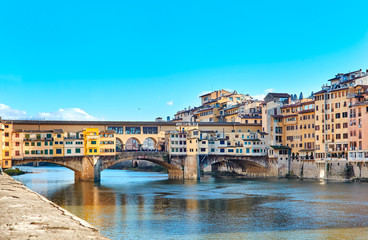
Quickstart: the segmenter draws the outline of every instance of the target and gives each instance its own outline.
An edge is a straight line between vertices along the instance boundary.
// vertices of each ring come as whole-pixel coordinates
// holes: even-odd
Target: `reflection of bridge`
[[[76,181],[100,181],[100,174],[103,170],[123,161],[134,160],[143,160],[151,162],[161,166],[168,170],[169,178],[176,179],[198,179],[200,175],[199,170],[209,165],[213,166],[213,169],[218,169],[222,166],[230,167],[241,169],[244,174],[251,176],[277,176],[277,163],[272,162],[266,157],[252,157],[228,155],[197,155],[175,156],[170,157],[168,153],[156,151],[126,151],[113,156],[90,156],[68,157],[34,158],[27,158],[20,160],[13,160],[13,165],[17,165],[38,162],[48,162],[66,167],[74,171]]]

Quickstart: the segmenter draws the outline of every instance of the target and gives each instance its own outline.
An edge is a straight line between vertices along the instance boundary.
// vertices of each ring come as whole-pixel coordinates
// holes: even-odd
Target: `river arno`
[[[368,183],[358,183],[330,182],[316,180],[258,179],[240,179],[204,177],[198,182],[188,182],[168,180],[165,173],[134,172],[121,170],[106,170],[102,172],[102,180],[100,184],[88,183],[74,183],[74,173],[66,168],[58,167],[21,167],[27,171],[32,171],[36,173],[14,177],[27,186],[100,229],[103,235],[112,239],[260,239],[268,238],[275,239],[368,239]]]

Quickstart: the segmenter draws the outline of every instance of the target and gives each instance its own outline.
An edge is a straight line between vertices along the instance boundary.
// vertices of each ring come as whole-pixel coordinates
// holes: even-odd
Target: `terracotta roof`
[[[326,90],[321,90],[315,93],[313,94],[316,95],[321,94],[327,92]]]
[[[314,109],[308,109],[306,110],[300,111],[299,114],[301,114],[313,112],[316,110]]]
[[[269,146],[272,147],[274,149],[292,149],[290,147],[282,145],[273,145]]]

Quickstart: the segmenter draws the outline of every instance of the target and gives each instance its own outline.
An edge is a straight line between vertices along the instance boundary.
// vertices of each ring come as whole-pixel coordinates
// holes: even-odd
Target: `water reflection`
[[[368,193],[366,184],[326,182],[322,183],[310,180],[304,181],[280,179],[262,180],[203,177],[199,182],[188,182],[168,180],[167,175],[159,173],[141,173],[117,170],[104,170],[101,184],[89,183],[73,183],[72,172],[64,168],[44,167],[36,168],[37,174],[30,174],[16,177],[29,187],[99,228],[103,235],[113,239],[132,238],[176,239],[231,238],[318,238],[322,239],[350,234],[356,238],[366,238],[368,221]]]

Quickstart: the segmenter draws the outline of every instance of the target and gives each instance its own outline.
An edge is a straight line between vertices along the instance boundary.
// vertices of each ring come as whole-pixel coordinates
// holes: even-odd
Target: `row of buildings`
[[[201,106],[180,111],[175,116],[173,121],[143,122],[44,122],[35,122],[4,120],[0,122],[0,134],[1,160],[3,168],[11,167],[12,160],[31,158],[47,158],[91,155],[112,156],[119,151],[144,149],[166,151],[175,156],[188,155],[219,155],[266,156],[271,159],[293,161],[305,161],[317,163],[336,162],[366,162],[368,158],[368,78],[367,71],[358,70],[344,74],[338,74],[309,98],[296,99],[287,93],[269,93],[262,101],[254,100],[248,95],[222,90],[215,91],[201,96]]]
[[[359,70],[354,72],[340,73],[323,85],[321,90],[315,93],[310,98],[296,99],[287,93],[269,93],[262,101],[254,100],[248,95],[240,94],[223,90],[215,91],[201,96],[201,106],[177,112],[173,121],[178,122],[234,122],[260,124],[260,128],[254,133],[250,132],[242,135],[259,140],[261,135],[265,137],[260,146],[264,146],[259,153],[270,155],[274,150],[288,150],[291,159],[321,162],[330,161],[368,161],[368,124],[368,71]],[[229,151],[233,152],[232,147],[238,144],[237,139],[229,135],[227,144]],[[222,141],[223,135],[217,133],[213,135],[205,135],[216,139],[214,146],[220,146],[216,141]],[[248,154],[242,142],[243,149],[235,150],[235,153]],[[221,154],[221,147],[217,147],[216,150],[209,150]],[[209,144],[208,149],[214,149]],[[251,149],[258,152],[256,149]]]
[[[115,155],[116,147],[116,142],[115,131],[111,130],[107,130],[101,131],[97,128],[85,128],[84,130],[76,132],[66,132],[61,129],[43,130],[33,130],[13,129],[13,124],[6,121],[0,121],[0,144],[2,152],[0,160],[2,168],[8,168],[12,167],[12,160],[33,159],[44,159],[58,157],[70,157],[92,155],[110,156]]]

